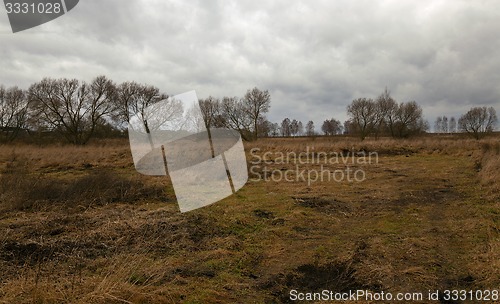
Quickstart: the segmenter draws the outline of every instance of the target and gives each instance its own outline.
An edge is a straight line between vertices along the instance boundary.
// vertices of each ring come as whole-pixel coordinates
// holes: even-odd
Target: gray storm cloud
[[[499,51],[500,13],[494,1],[473,2],[469,1],[310,1],[153,1],[85,0],[67,14],[39,27],[15,34],[11,32],[6,13],[0,13],[0,84],[25,87],[44,77],[67,77],[89,80],[96,75],[104,74],[116,81],[134,80],[155,85],[168,94],[175,94],[195,89],[200,97],[215,96],[241,96],[253,86],[270,90],[272,97],[270,120],[279,121],[286,116],[304,121],[313,120],[318,124],[330,117],[345,119],[345,108],[352,99],[359,97],[376,97],[387,86],[398,101],[415,100],[423,106],[426,117],[431,121],[438,115],[459,115],[475,105],[500,107],[500,56]]]

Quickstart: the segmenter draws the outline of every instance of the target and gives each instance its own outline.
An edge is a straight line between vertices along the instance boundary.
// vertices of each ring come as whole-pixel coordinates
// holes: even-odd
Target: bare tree
[[[458,124],[461,130],[470,134],[475,138],[479,139],[487,133],[492,132],[495,128],[498,121],[495,109],[492,107],[472,107],[466,114],[462,115],[458,121]]]
[[[321,128],[324,134],[327,135],[335,135],[342,132],[342,126],[341,122],[332,118],[333,119],[325,120],[323,123]]]
[[[178,122],[177,126],[178,127],[172,130],[182,131],[180,130],[185,131],[198,133],[202,132],[206,130],[210,133],[211,138],[211,128],[206,126],[206,122],[200,108],[199,104],[192,104],[185,112],[180,114],[176,120]],[[185,115],[182,119],[183,113]]]
[[[16,138],[21,130],[26,128],[28,123],[29,113],[28,108],[29,104],[25,91],[17,87],[13,87],[5,89],[3,86],[0,86],[0,130],[6,140],[11,141]]]
[[[116,98],[116,88],[112,81],[103,76],[99,76],[93,80],[90,84],[73,79],[60,79],[58,80],[46,78],[39,82],[32,85],[29,90],[29,98],[32,104],[37,117],[44,121],[49,128],[59,132],[70,142],[76,144],[85,144],[92,136],[97,125],[102,122],[103,118],[114,110],[115,105],[113,102]]]
[[[344,134],[353,134],[355,130],[355,128],[351,120],[345,120],[343,126],[343,130]]]
[[[271,123],[270,128],[270,134],[272,137],[276,137],[280,135],[280,128],[278,123]]]
[[[110,114],[114,111],[116,111],[116,85],[110,80],[104,76],[98,76],[90,83],[89,88],[89,98],[87,102],[87,107],[89,111],[90,125],[91,129],[90,136],[92,135],[96,127],[103,117]]]
[[[248,112],[249,116],[253,123],[253,135],[256,140],[258,133],[258,120],[261,114],[269,112],[270,104],[271,99],[268,90],[262,91],[255,87],[254,89],[248,90],[244,97],[243,101],[245,105],[246,111]]]
[[[326,135],[331,135],[331,130],[329,120],[325,120],[322,125],[321,128],[321,129],[325,136]]]
[[[444,133],[448,133],[449,131],[448,118],[447,116],[443,116],[442,119],[442,125],[441,129],[443,132]]]
[[[450,121],[447,116],[443,115],[436,118],[434,129],[435,133],[450,133],[456,132],[456,121],[454,117],[452,117]]]
[[[363,140],[373,131],[378,121],[379,115],[378,117],[377,108],[375,102],[371,99],[363,98],[359,98],[352,101],[352,103],[348,106],[347,111],[351,122],[359,134],[360,138]]]
[[[437,133],[442,133],[442,120],[443,122],[442,116],[438,116],[436,119],[434,126],[434,132]]]
[[[210,141],[212,141],[211,128],[215,126],[215,122],[217,118],[219,113],[220,101],[212,96],[207,97],[209,98],[199,100],[199,104],[205,127],[207,131]],[[213,145],[211,143],[211,149],[212,157],[215,157],[215,153]]]
[[[457,122],[455,117],[451,117],[449,121],[449,132],[452,133],[456,133],[457,131]]]
[[[248,114],[248,109],[245,104],[236,97],[224,97],[220,103],[219,114],[217,120],[217,124],[221,124],[228,128],[238,131],[241,135],[243,139],[247,141],[252,138],[252,134],[250,131],[251,126],[253,121]]]
[[[117,88],[117,97],[118,109],[116,114],[121,121],[127,123],[130,121],[130,117],[136,114],[134,111],[137,107],[138,99],[141,92],[145,87],[135,82],[125,82],[120,84]]]
[[[308,121],[308,123],[306,125],[305,130],[306,136],[314,136],[315,134],[315,129],[314,122],[312,121]]]
[[[258,128],[259,132],[257,137],[262,138],[273,136],[273,133],[277,133],[277,128],[278,128],[277,124],[275,124],[271,122],[264,116],[260,116],[258,122]]]
[[[119,85],[117,91],[117,95],[119,107],[119,115],[129,123],[132,116],[136,116],[140,118],[142,124],[148,133],[162,125],[164,122],[173,120],[174,117],[179,117],[183,109],[179,102],[172,99],[169,99],[167,94],[161,92],[157,87],[144,84],[140,84],[133,82],[126,82]],[[154,105],[162,101],[162,106],[155,110],[161,110],[161,114],[153,111]]]
[[[281,134],[283,137],[287,137],[291,136],[291,130],[290,126],[291,122],[289,118],[285,118],[281,123]]]
[[[296,136],[298,133],[299,129],[299,125],[297,120],[295,119],[293,119],[290,124],[290,135],[292,136]]]
[[[384,128],[387,128],[391,136],[395,137],[394,127],[398,106],[397,102],[390,96],[390,91],[386,88],[382,94],[378,96],[376,100],[377,114],[377,124],[376,131],[377,137],[379,133],[384,132]]]
[[[401,103],[398,108],[396,115],[397,120],[395,124],[395,128],[397,132],[397,137],[407,137],[411,135],[420,133],[426,131],[427,127],[426,123],[423,119],[422,113],[423,113],[422,109],[415,101],[411,101],[406,103]]]
[[[219,114],[220,102],[219,100],[211,96],[207,97],[209,98],[199,100],[199,103],[201,111],[207,130],[215,126],[215,122]]]

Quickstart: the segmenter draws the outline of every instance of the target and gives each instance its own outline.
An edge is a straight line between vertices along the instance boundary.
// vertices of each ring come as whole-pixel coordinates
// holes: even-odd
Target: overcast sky
[[[243,1],[81,0],[77,7],[64,16],[36,28],[12,34],[4,7],[0,11],[0,84],[25,88],[44,77],[67,77],[90,81],[93,77],[103,74],[117,82],[131,80],[154,85],[171,95],[195,89],[200,97],[243,96],[246,90],[256,86],[270,91],[272,99],[269,119],[277,122],[286,117],[314,121],[318,130],[323,120],[333,117],[342,121],[346,119],[346,107],[355,97],[377,97],[387,87],[398,102],[414,100],[423,106],[425,116],[432,126],[437,115],[459,116],[473,106],[494,106],[500,113],[500,3],[496,1],[343,1]]]

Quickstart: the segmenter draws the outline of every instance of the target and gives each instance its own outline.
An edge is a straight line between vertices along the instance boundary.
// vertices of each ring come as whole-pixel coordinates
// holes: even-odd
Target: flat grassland
[[[360,141],[350,138],[324,138],[264,139],[245,144],[249,165],[262,157],[261,168],[253,167],[248,184],[234,195],[208,207],[182,214],[178,210],[173,189],[168,178],[143,176],[135,172],[127,141],[104,141],[83,147],[12,145],[0,145],[0,273],[0,303],[287,303],[291,289],[307,292],[327,290],[344,291],[359,289],[390,292],[425,292],[429,290],[462,289],[473,290],[499,288],[500,281],[500,140],[496,136],[477,141],[456,136],[429,136],[410,140],[383,139]],[[349,163],[350,169],[364,171],[366,180],[359,182],[320,180],[309,182],[292,178],[288,181],[279,180],[280,172],[299,170],[345,170],[346,164],[324,161],[311,151],[359,157],[362,153],[377,152],[378,158],[370,163]],[[298,155],[306,152],[316,161],[303,162],[289,157],[287,163],[278,159],[281,152]]]

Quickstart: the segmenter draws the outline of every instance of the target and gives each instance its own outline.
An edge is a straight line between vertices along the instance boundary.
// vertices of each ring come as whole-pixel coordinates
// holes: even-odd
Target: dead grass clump
[[[335,214],[348,215],[352,213],[353,209],[351,205],[345,202],[338,200],[334,198],[320,197],[293,197],[297,205],[304,207],[313,209],[319,212],[327,214]]]
[[[36,266],[41,263],[45,263],[49,261],[55,261],[60,262],[73,260],[77,256],[82,258],[93,259],[104,256],[110,252],[112,247],[105,244],[88,241],[78,240],[60,240],[50,241],[41,241],[39,242],[31,240],[23,241],[12,241],[14,240],[5,241],[0,247],[0,259],[12,265],[23,266]]]
[[[217,221],[212,218],[197,213],[189,214],[183,215],[176,214],[174,217],[166,218],[152,218],[148,221],[142,223],[136,227],[127,230],[127,236],[123,238],[120,245],[127,247],[137,248],[139,250],[143,250],[146,243],[152,253],[163,254],[168,254],[180,250],[199,251],[207,248],[211,246],[211,241],[218,236],[224,236],[228,234],[215,222]]]
[[[261,209],[257,209],[253,211],[254,215],[259,218],[268,219],[274,219],[275,217],[274,213],[270,211],[268,211]]]
[[[262,286],[270,291],[272,295],[282,303],[294,303],[289,297],[289,290],[299,287],[310,292],[315,292],[319,293],[325,289],[335,292],[348,292],[354,290],[366,290],[379,291],[383,288],[378,285],[367,285],[361,282],[357,278],[357,271],[352,263],[336,262],[318,265],[314,264],[303,264],[285,274],[281,274],[274,277],[269,281],[262,284]]]
[[[48,246],[34,242],[28,242],[24,243],[16,242],[9,241],[4,243],[0,252],[0,258],[5,261],[19,265],[34,265],[40,262],[50,260],[54,257],[54,250]]]
[[[70,207],[83,207],[100,206],[116,202],[135,203],[147,199],[167,199],[166,188],[159,185],[147,185],[136,177],[124,177],[104,169],[96,169],[85,175],[71,179],[65,179],[48,176],[44,174],[30,174],[24,165],[15,168],[10,167],[0,175],[0,196],[3,209],[12,210],[24,210],[45,208],[55,204]]]
[[[478,161],[479,167],[479,176],[482,184],[486,186],[486,196],[494,202],[488,209],[490,219],[485,224],[489,226],[488,233],[488,245],[477,254],[477,259],[481,263],[474,263],[472,267],[476,275],[481,286],[487,287],[492,286],[498,286],[500,283],[500,235],[499,223],[500,213],[499,209],[500,205],[500,141],[484,141],[481,146],[482,154]]]
[[[488,142],[483,142],[481,146],[482,150],[482,156],[479,162],[480,167],[480,171],[479,175],[483,183],[488,186],[490,194],[496,195],[496,198],[500,197],[500,141],[486,141]]]
[[[379,139],[372,138],[361,141],[355,138],[341,137],[322,137],[312,141],[307,138],[283,138],[261,139],[255,142],[245,143],[246,150],[258,149],[252,153],[258,154],[262,154],[266,151],[288,153],[288,152],[299,153],[308,152],[312,154],[317,153],[338,153],[343,156],[352,154],[376,152],[379,156],[412,155],[419,153],[458,155],[469,153],[473,150],[478,150],[478,145],[476,140],[461,137],[457,136],[441,137],[436,136],[422,137],[410,139],[379,138]]]
[[[22,159],[29,163],[30,171],[35,172],[41,171],[46,173],[51,172],[58,172],[88,167],[90,165],[94,167],[133,168],[133,162],[128,144],[124,144],[120,146],[112,145],[65,146],[59,145],[36,146],[30,145],[19,145],[15,146],[5,145],[0,145],[0,170],[3,169],[1,164],[10,163]]]

